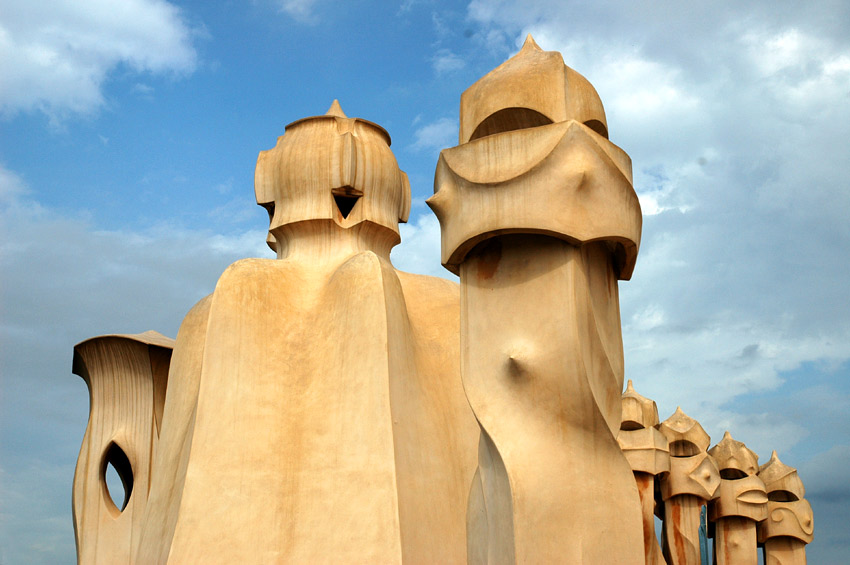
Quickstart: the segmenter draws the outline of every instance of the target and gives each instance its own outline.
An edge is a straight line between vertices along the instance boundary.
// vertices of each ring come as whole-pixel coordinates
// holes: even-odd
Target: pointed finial
[[[785,464],[779,459],[775,450],[774,450],[769,461],[759,468],[758,475],[764,482],[768,493],[776,491],[781,491],[792,494],[798,499],[803,498],[805,494],[805,490],[801,480],[800,480],[796,469]]]
[[[748,448],[744,443],[734,440],[728,430],[727,430],[720,442],[707,452],[714,458],[717,465],[721,472],[727,471],[737,471],[739,475],[743,475],[748,476],[757,474],[759,470],[757,454]],[[723,478],[741,478],[740,476],[734,477],[730,475]]]
[[[527,49],[533,49],[539,51],[543,51],[535,41],[531,34],[529,33],[526,38],[524,43],[520,51],[521,53]]]
[[[710,438],[699,423],[682,411],[681,407],[677,406],[676,411],[666,420],[660,424],[658,429],[667,437],[671,444],[671,455],[678,456],[689,456],[707,450],[710,444]],[[683,452],[674,454],[674,448]]]
[[[659,421],[657,410],[655,402],[644,397],[635,391],[632,380],[627,380],[627,387],[625,391],[622,395],[622,412],[621,429],[626,430],[633,430],[654,427]]]
[[[347,118],[340,105],[338,100],[334,99],[330,107],[325,115],[330,116],[341,118]]]

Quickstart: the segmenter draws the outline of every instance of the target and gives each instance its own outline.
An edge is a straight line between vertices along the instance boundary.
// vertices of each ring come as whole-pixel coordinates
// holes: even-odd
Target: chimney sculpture
[[[270,211],[269,241],[278,259],[245,259],[232,264],[220,277],[213,294],[201,300],[185,318],[175,341],[147,336],[95,338],[77,346],[74,366],[92,388],[91,418],[80,456],[73,493],[80,563],[400,562],[462,562],[466,555],[466,496],[475,468],[478,429],[463,392],[459,372],[459,287],[451,281],[396,271],[390,261],[390,249],[400,241],[398,222],[406,220],[410,199],[408,181],[391,152],[389,134],[374,123],[346,116],[336,101],[326,114],[292,122],[274,148],[259,155],[254,185],[258,203]],[[111,461],[131,486],[123,510],[106,499],[104,466]]]
[[[727,431],[720,442],[710,450],[709,454],[717,465],[721,479],[719,488],[708,508],[708,518],[714,525],[714,548],[715,562],[719,565],[758,565],[758,553],[756,543],[756,524],[767,517],[767,498],[764,484],[758,476],[758,456],[741,442],[735,441]]]
[[[226,268],[211,293],[188,312],[174,341],[155,333],[96,337],[75,346],[73,369],[89,386],[91,407],[72,492],[79,563],[598,563],[696,565],[700,559],[698,536],[700,510],[721,484],[704,429],[680,410],[659,425],[656,404],[623,386],[624,368],[617,281],[631,278],[640,242],[641,214],[627,154],[610,142],[602,103],[589,81],[565,65],[559,53],[542,51],[530,36],[519,53],[472,85],[461,97],[459,145],[440,153],[431,205],[441,223],[443,263],[462,283],[396,271],[389,258],[410,208],[409,182],[393,156],[387,131],[370,121],[347,117],[336,100],[326,114],[290,122],[274,148],[259,154],[255,174],[256,202],[270,212],[267,240],[277,259],[243,259]],[[748,560],[755,549],[754,526],[768,562],[805,562],[805,544],[812,539],[812,516],[796,472],[773,457],[754,478],[756,455],[727,437],[714,450],[726,476],[711,511],[718,533],[718,552],[732,550],[739,532],[746,531]],[[125,499],[113,502],[104,477],[111,464],[125,484]],[[767,519],[755,526],[764,499],[751,496],[760,477],[769,496]],[[653,513],[663,516],[663,551],[656,542]]]
[[[645,564],[650,565],[661,565],[665,563],[656,535],[655,525],[656,503],[655,497],[656,483],[655,479],[666,475],[670,470],[670,457],[667,439],[658,429],[659,421],[656,403],[638,394],[629,379],[626,390],[622,396],[622,421],[618,438],[618,442],[633,471],[641,499],[643,523],[643,537],[645,553]]]
[[[138,538],[135,534],[140,526],[147,503],[154,455],[159,444],[169,368],[174,340],[152,331],[134,335],[108,335],[91,338],[75,345],[72,371],[86,382],[89,390],[90,415],[74,475],[72,506],[78,560],[82,563],[107,563],[128,558],[137,549]],[[114,468],[123,486],[123,501],[114,501],[115,493],[110,493],[104,477],[110,465]]]
[[[766,519],[758,524],[758,541],[764,548],[764,565],[804,565],[806,561],[805,545],[812,541],[814,528],[812,508],[808,501],[804,499],[805,489],[797,474],[797,470],[782,463],[774,450],[769,461],[759,468],[758,476],[765,484],[768,499]]]
[[[670,471],[661,482],[661,493],[664,504],[663,545],[664,556],[668,565],[692,565],[700,563],[699,529],[701,508],[714,497],[720,482],[719,471],[716,464],[706,450],[710,444],[710,438],[699,423],[685,414],[679,406],[673,414],[658,427],[668,440],[670,453]]]
[[[589,81],[565,65],[560,53],[541,50],[530,36],[519,53],[472,85],[461,97],[459,146],[441,151],[435,175],[435,194],[428,201],[441,223],[443,264],[461,280],[461,372],[467,397],[481,428],[478,469],[470,495],[467,525],[470,563],[499,562],[644,563],[640,499],[632,471],[618,444],[624,371],[617,280],[631,277],[640,240],[641,212],[631,181],[631,164],[628,155],[608,140],[603,106]]]

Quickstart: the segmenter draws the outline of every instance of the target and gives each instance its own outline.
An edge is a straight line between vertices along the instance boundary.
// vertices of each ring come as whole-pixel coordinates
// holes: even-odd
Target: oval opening
[[[739,480],[747,477],[747,474],[743,471],[739,469],[730,468],[720,470],[720,475],[721,479],[728,480]]]
[[[692,442],[685,440],[677,440],[679,441],[674,441],[669,444],[669,451],[671,456],[676,457],[689,457],[700,453],[700,449]]]
[[[777,490],[772,492],[768,493],[768,500],[775,502],[794,502],[800,499],[793,493],[789,491],[783,490]]]
[[[642,423],[637,421],[631,420],[623,420],[621,423],[620,429],[626,431],[632,431],[642,429],[645,427]]]
[[[120,513],[125,509],[132,493],[133,487],[133,474],[131,465],[126,454],[114,441],[107,449],[104,458],[101,474],[101,480],[109,500]]]
[[[541,113],[531,109],[518,107],[512,107],[500,110],[492,114],[478,125],[470,138],[470,141],[494,134],[552,124],[553,121]]]
[[[584,122],[583,124],[608,140],[608,132],[606,127],[604,123],[599,120],[592,119]]]

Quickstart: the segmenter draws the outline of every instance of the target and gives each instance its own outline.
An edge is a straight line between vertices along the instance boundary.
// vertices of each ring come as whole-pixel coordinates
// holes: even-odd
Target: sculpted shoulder
[[[437,277],[407,273],[408,272],[396,271],[397,275],[402,287],[405,301],[410,319],[421,335],[434,340],[451,342],[451,347],[456,348],[454,342],[457,338],[460,327],[460,287],[457,282]]]
[[[459,307],[460,286],[457,282],[439,277],[417,274],[395,270],[406,295],[417,296],[416,302],[435,306],[446,305]]]
[[[260,275],[265,272],[273,271],[278,271],[280,265],[286,261],[278,261],[274,259],[246,258],[237,261],[228,266],[219,278],[219,282],[226,279],[235,278],[242,278]]]

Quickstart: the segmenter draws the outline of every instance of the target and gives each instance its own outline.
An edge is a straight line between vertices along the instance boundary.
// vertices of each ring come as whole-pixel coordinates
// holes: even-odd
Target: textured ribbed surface
[[[156,418],[155,397],[164,398],[170,350],[159,345],[169,345],[170,339],[150,334],[139,336],[104,336],[87,340],[75,348],[74,371],[86,381],[90,391],[90,417],[79,456],[74,481],[73,506],[79,563],[113,563],[130,562],[147,499],[152,455],[156,439]],[[115,453],[116,447],[127,456],[131,469],[133,488],[123,511],[112,502],[105,483],[106,454],[111,448]]]

